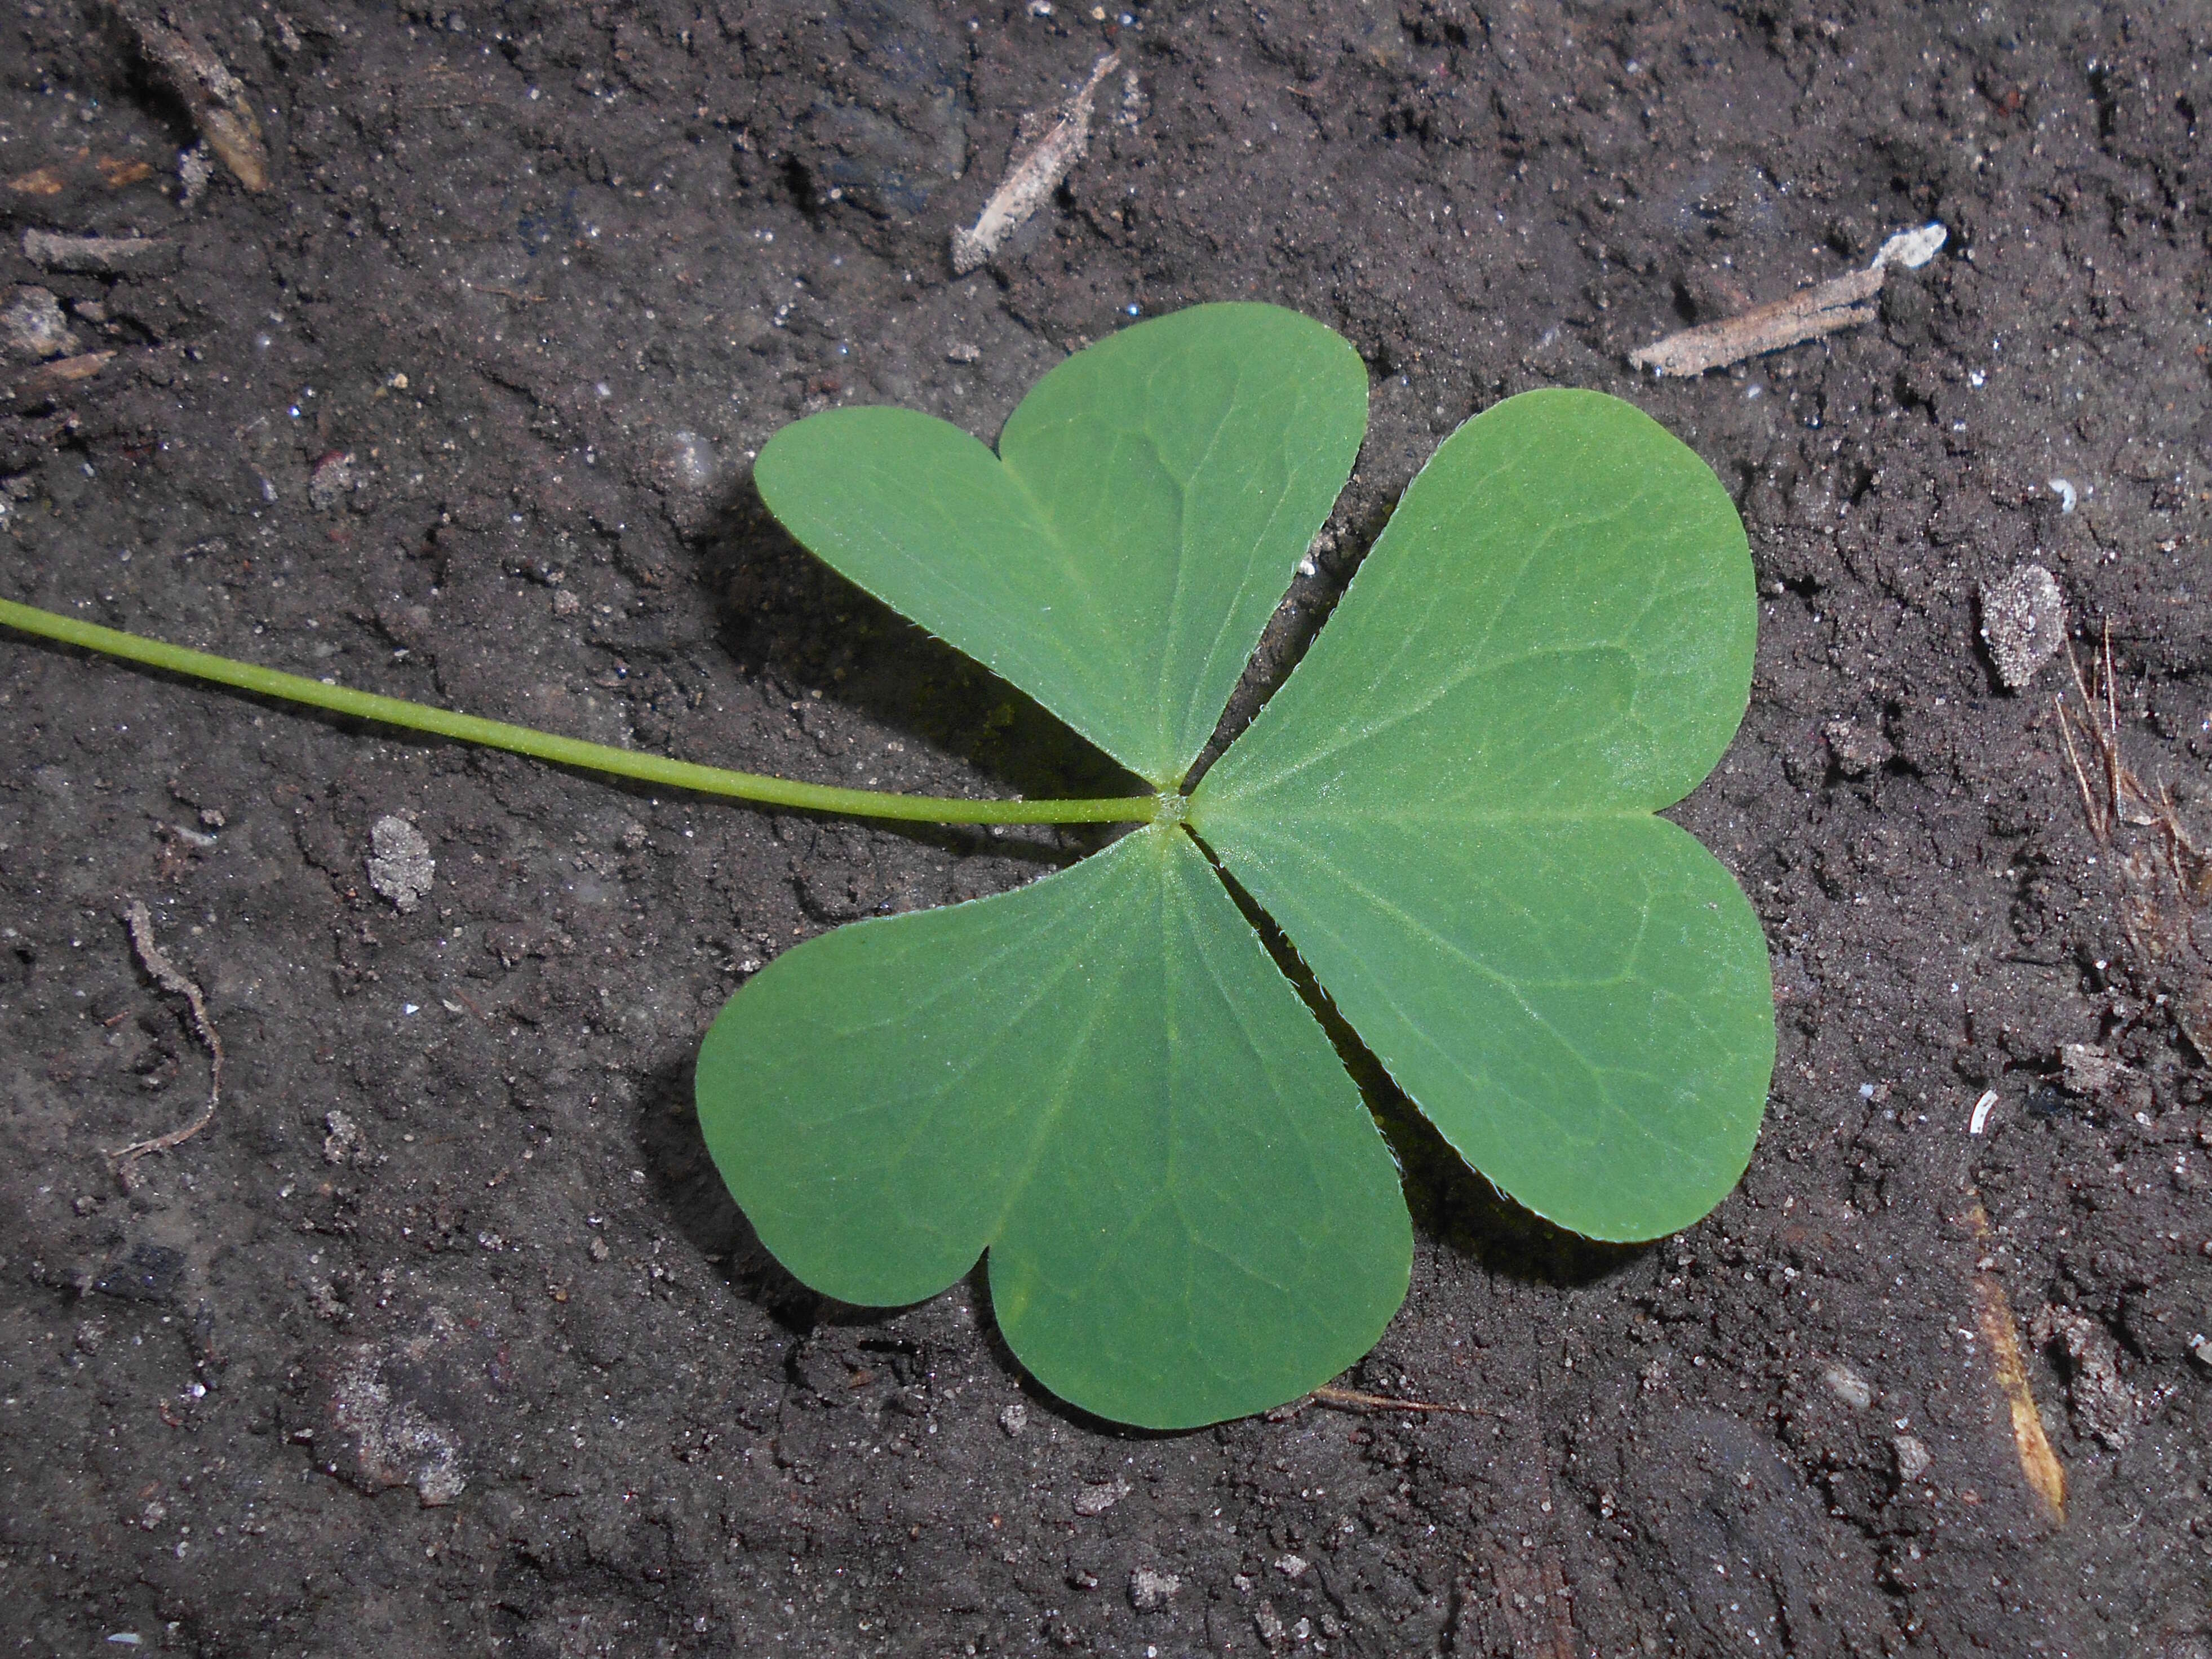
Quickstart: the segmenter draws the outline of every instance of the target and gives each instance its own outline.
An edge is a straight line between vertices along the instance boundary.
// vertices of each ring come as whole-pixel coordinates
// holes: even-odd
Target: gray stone
[[[1847,777],[1863,777],[1885,765],[1894,755],[1894,749],[1878,728],[1869,728],[1850,720],[1841,719],[1828,721],[1822,731],[1839,770]]]
[[[2124,1083],[2132,1073],[2132,1069],[2099,1047],[2080,1043],[2062,1044],[2059,1051],[2062,1085],[2069,1093],[2089,1097],[2106,1092]]]
[[[1139,1566],[1132,1571],[1127,1593],[1133,1607],[1140,1613],[1154,1611],[1164,1606],[1180,1591],[1182,1581],[1179,1576],[1161,1573],[1152,1569]]]
[[[1078,1516],[1091,1517],[1103,1514],[1127,1494],[1132,1488],[1127,1481],[1118,1477],[1107,1481],[1086,1483],[1073,1499],[1073,1507]]]
[[[1899,1480],[1906,1483],[1915,1482],[1926,1474],[1932,1462],[1932,1454],[1923,1441],[1911,1434],[1898,1434],[1893,1438],[1893,1443]]]
[[[1980,595],[1981,633],[2003,687],[2016,691],[2028,684],[2037,671],[2060,651],[2066,636],[2067,614],[2063,597],[2051,572],[2039,564],[2021,565],[2001,582],[1984,587]]]
[[[42,360],[75,353],[80,347],[54,295],[43,288],[26,287],[18,289],[4,310],[0,310],[0,345],[16,355]]]
[[[370,885],[403,913],[411,913],[432,887],[435,866],[428,842],[412,824],[395,815],[387,815],[376,821],[372,829],[373,856],[367,861]]]
[[[1862,1376],[1847,1366],[1838,1364],[1831,1365],[1823,1371],[1822,1379],[1837,1398],[1855,1410],[1864,1410],[1871,1404],[1874,1395],[1873,1389]]]

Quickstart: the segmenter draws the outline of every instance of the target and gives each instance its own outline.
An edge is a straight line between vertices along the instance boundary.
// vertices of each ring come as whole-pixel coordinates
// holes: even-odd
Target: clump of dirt
[[[1409,1162],[1420,1243],[1412,1297],[1346,1389],[1486,1408],[1420,1414],[1325,1404],[1183,1437],[1129,1435],[1065,1411],[1011,1364],[972,1287],[890,1314],[827,1305],[781,1275],[720,1191],[690,1112],[688,1057],[723,999],[790,944],[848,919],[1006,890],[1092,844],[1076,834],[891,830],[675,799],[311,718],[27,643],[0,642],[11,758],[1,779],[0,1433],[13,1486],[0,1530],[16,1632],[58,1651],[126,1635],[178,1652],[1486,1653],[2203,1654],[2212,1641],[2212,1243],[2203,847],[2212,844],[2212,392],[2199,123],[2212,101],[2212,27],[2193,9],[1387,6],[989,3],[97,7],[43,0],[0,22],[0,523],[12,596],[304,673],[748,769],[921,791],[1120,792],[1114,771],[1027,702],[810,562],[760,511],[746,463],[777,426],[833,402],[921,407],[988,437],[1047,367],[1130,319],[1208,299],[1272,299],[1345,331],[1372,369],[1372,431],[1354,480],[1272,630],[1253,695],[1310,634],[1439,435],[1510,392],[1574,383],[1632,397],[1711,460],[1743,509],[1759,569],[1762,634],[1751,713],[1723,768],[1674,814],[1735,869],[1767,926],[1783,1042],[1766,1130],[1742,1187],[1699,1227],[1644,1249],[1598,1249],[1550,1232],[1441,1155]],[[1638,380],[1630,350],[1863,265],[1893,231],[1935,220],[1951,240],[1853,329],[1693,379]],[[1109,49],[1085,159],[979,270],[953,278],[949,243],[994,191],[1027,115],[1058,112]],[[206,1056],[115,919],[134,895],[223,1036],[219,1113],[119,1190],[104,1152],[169,1129],[204,1099]],[[2083,668],[1991,654],[1982,597],[2029,566],[2048,572]],[[2063,1520],[2029,1480],[1980,1312],[1990,1284],[2014,1315],[2028,1408],[2064,1471]],[[386,820],[435,877],[397,909],[369,873]]]

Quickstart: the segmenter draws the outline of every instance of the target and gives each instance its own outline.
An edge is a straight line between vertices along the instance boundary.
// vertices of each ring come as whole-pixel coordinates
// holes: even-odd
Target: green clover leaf
[[[1746,708],[1756,623],[1748,546],[1727,493],[1692,453],[1630,405],[1596,393],[1559,390],[1511,398],[1460,428],[1413,483],[1305,660],[1192,792],[1102,854],[1011,894],[848,927],[786,952],[730,1000],[702,1046],[696,1096],[708,1149],[765,1245],[805,1283],[849,1302],[896,1305],[941,1291],[988,1252],[994,1311],[1011,1348],[1047,1387],[1092,1413],[1151,1427],[1190,1426],[1270,1407],[1321,1384],[1371,1346],[1407,1291],[1412,1234],[1389,1153],[1323,1034],[1224,890],[1206,851],[1264,908],[1407,1096],[1473,1166],[1535,1212],[1593,1237],[1644,1240],[1689,1224],[1726,1195],[1748,1162],[1774,1055],[1771,985],[1759,922],[1725,868],[1656,810],[1680,799],[1716,763]],[[758,458],[762,495],[798,539],[849,579],[993,669],[1164,792],[1179,789],[1356,456],[1365,420],[1364,369],[1330,330],[1271,306],[1204,306],[1128,329],[1067,359],[1030,392],[992,451],[945,423],[901,410],[830,410],[779,432]]]

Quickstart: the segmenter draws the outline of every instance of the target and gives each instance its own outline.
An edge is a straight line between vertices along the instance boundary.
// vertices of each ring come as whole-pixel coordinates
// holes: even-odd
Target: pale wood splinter
[[[1720,321],[1680,331],[1630,354],[1629,362],[1662,375],[1688,376],[1832,333],[1876,318],[1879,309],[1873,302],[1893,267],[1915,269],[1929,261],[1948,237],[1944,226],[1933,223],[1890,237],[1869,266]]]

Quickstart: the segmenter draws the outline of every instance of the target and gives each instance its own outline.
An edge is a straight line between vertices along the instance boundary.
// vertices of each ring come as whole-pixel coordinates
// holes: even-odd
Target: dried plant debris
[[[259,193],[269,186],[269,163],[262,133],[247,89],[207,44],[181,21],[176,8],[152,9],[132,0],[108,0],[109,9],[120,21],[156,74],[183,103],[208,145],[247,190]]]
[[[2171,1012],[2176,1029],[2203,1060],[2212,1062],[2212,852],[2183,820],[2174,793],[2164,785],[2147,785],[2121,755],[2114,662],[2107,634],[2091,681],[2069,657],[2079,709],[2061,695],[2054,700],[2062,740],[2089,829],[2098,842],[2112,853],[2104,864],[2118,882],[2120,927],[2133,957],[2140,990]],[[2089,1081],[2081,1056],[2070,1069]]]
[[[1087,153],[1094,97],[1100,82],[1119,65],[1119,53],[1109,52],[1097,61],[1084,85],[1044,133],[1031,142],[1027,132],[1018,131],[1007,175],[987,203],[974,228],[955,229],[951,242],[951,267],[957,276],[977,269],[1047,201],[1066,175]],[[1025,117],[1024,128],[1036,119]]]
[[[66,387],[92,377],[118,355],[112,350],[100,350],[58,359],[14,376],[11,381],[0,387],[0,398],[12,398],[17,412],[27,414],[52,403]]]
[[[135,1168],[137,1159],[152,1153],[168,1151],[198,1133],[211,1121],[220,1103],[224,1054],[221,1040],[211,1021],[200,986],[176,968],[155,940],[151,915],[143,902],[133,898],[125,908],[125,918],[133,947],[148,974],[165,990],[185,999],[195,1031],[210,1056],[210,1093],[206,1105],[192,1121],[167,1134],[131,1143],[110,1155],[110,1162],[119,1183],[127,1193],[137,1187]]]
[[[1981,634],[2004,689],[2015,691],[2027,685],[2041,666],[2058,653],[2066,636],[2067,611],[2054,576],[2039,563],[2020,566],[2002,581],[1984,586],[1980,592]]]
[[[82,146],[64,160],[15,173],[0,181],[0,191],[51,200],[76,189],[120,190],[153,177],[154,166],[142,158],[95,155],[88,146]]]
[[[1878,311],[1873,302],[1893,268],[1917,269],[1929,262],[1948,238],[1945,226],[1932,223],[1889,237],[1868,266],[1724,320],[1680,331],[1630,354],[1630,363],[1662,375],[1687,376],[1819,337],[1874,319]]]
[[[2066,1514],[2065,1473],[2051,1448],[2032,1389],[2015,1330],[2015,1318],[2001,1283],[1994,1273],[1985,1269],[1975,1272],[1971,1284],[1978,1304],[1978,1321],[1996,1377],[2008,1405],[2016,1455],[2024,1477],[2050,1523],[2062,1526]],[[1969,1189],[1966,1220],[1976,1243],[1986,1251],[1991,1244],[1991,1234],[1986,1211],[1978,1194]]]
[[[174,242],[161,238],[129,236],[117,237],[67,235],[33,229],[24,231],[21,247],[27,260],[46,270],[64,273],[105,276],[150,276],[171,274],[179,267],[181,253]]]

